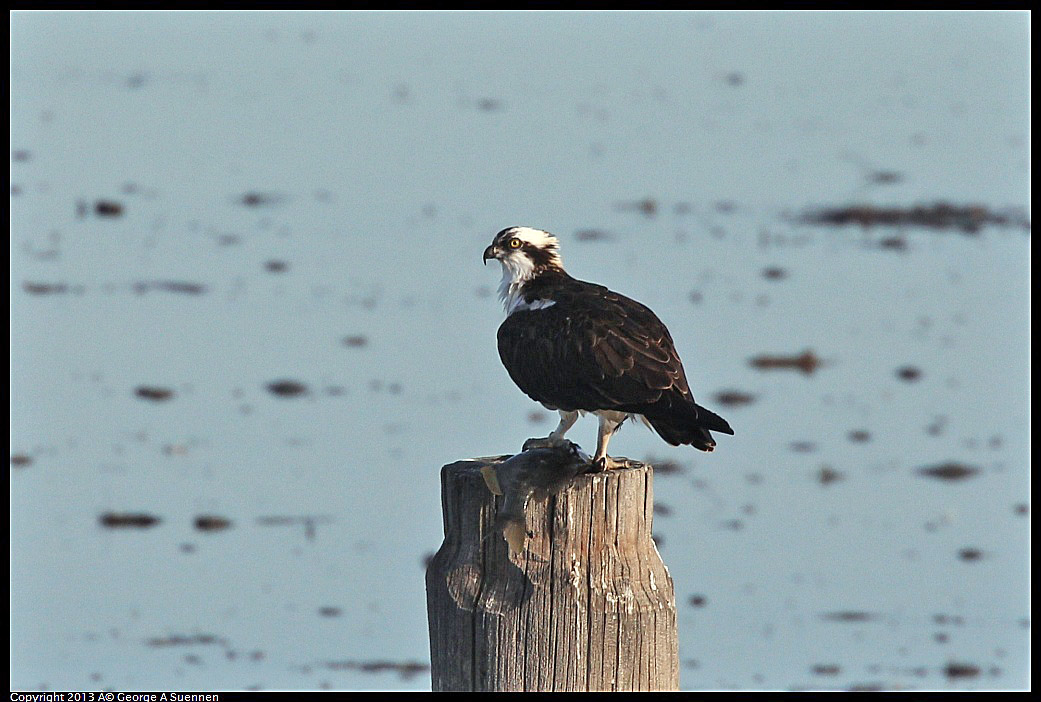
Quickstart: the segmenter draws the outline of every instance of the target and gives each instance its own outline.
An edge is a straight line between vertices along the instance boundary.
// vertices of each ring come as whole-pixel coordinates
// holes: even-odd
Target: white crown
[[[559,248],[558,239],[550,233],[543,230],[527,227],[513,227],[507,232],[510,236],[518,238],[539,248]]]

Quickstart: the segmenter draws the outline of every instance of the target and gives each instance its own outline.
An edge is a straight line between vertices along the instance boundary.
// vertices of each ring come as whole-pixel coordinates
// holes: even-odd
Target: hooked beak
[[[485,250],[483,256],[483,261],[486,266],[488,260],[497,258],[494,245],[489,245]]]

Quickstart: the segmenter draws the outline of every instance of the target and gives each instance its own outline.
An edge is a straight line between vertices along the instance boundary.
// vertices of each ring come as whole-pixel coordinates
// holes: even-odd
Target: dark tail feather
[[[695,404],[687,409],[696,409],[696,416],[691,412],[672,412],[663,416],[646,416],[651,425],[662,438],[672,445],[688,444],[702,451],[711,452],[716,444],[709,430],[732,435],[734,431],[723,418],[704,408]]]
[[[709,410],[699,405],[695,404],[698,415],[697,423],[706,429],[734,436],[734,432],[726,420]]]

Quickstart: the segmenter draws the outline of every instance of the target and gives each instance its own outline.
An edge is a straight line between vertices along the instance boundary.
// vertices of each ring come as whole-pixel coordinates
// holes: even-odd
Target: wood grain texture
[[[653,505],[652,468],[644,465],[596,474],[579,474],[557,493],[533,497],[526,510],[527,544],[525,552],[512,555],[495,520],[501,498],[490,494],[480,473],[481,467],[502,461],[503,457],[455,462],[441,468],[445,540],[429,564],[426,576],[433,691],[629,691],[678,690],[679,678],[676,612],[672,580],[651,538]]]

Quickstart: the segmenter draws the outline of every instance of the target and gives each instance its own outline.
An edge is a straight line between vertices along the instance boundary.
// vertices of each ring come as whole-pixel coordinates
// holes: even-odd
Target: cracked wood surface
[[[623,691],[678,690],[679,677],[676,611],[672,580],[652,541],[653,469],[642,464],[603,473],[577,475],[556,492],[533,495],[525,510],[526,545],[522,553],[510,550],[495,519],[504,499],[490,493],[480,469],[501,463],[505,457],[458,461],[441,468],[445,541],[430,563],[426,575],[433,691]]]

